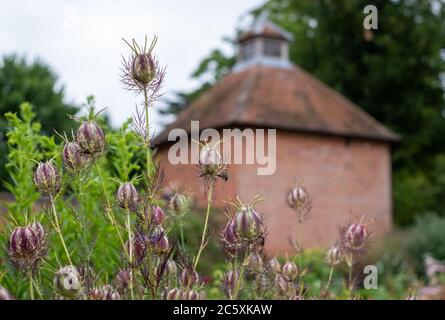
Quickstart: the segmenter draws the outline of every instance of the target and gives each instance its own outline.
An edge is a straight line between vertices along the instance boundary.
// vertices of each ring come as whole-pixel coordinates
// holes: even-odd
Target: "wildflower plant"
[[[151,42],[124,41],[130,49],[129,56],[123,58],[121,78],[124,88],[141,97],[142,103],[137,103],[133,117],[116,130],[107,127],[100,112],[96,112],[94,98],[87,98],[88,114],[82,117],[70,116],[79,125],[73,133],[57,133],[49,138],[41,134],[39,124],[34,121],[31,105],[23,103],[20,115],[8,113],[8,163],[6,167],[11,179],[5,186],[14,197],[14,201],[6,203],[5,229],[1,234],[2,256],[7,258],[8,263],[0,265],[0,299],[76,299],[99,300],[140,299],[194,300],[208,297],[211,280],[201,270],[202,256],[209,242],[219,242],[225,270],[215,271],[220,293],[228,299],[281,299],[328,298],[335,297],[329,293],[335,268],[340,267],[344,261],[349,266],[349,297],[353,297],[352,271],[357,255],[366,253],[369,236],[368,224],[359,219],[341,229],[339,241],[327,252],[326,265],[330,270],[322,289],[315,293],[305,281],[309,269],[301,259],[303,253],[297,250],[298,256],[284,259],[268,256],[265,246],[267,242],[267,228],[265,219],[256,205],[264,198],[256,196],[248,204],[239,199],[228,201],[227,220],[217,236],[210,232],[210,221],[218,180],[227,181],[229,172],[217,148],[222,141],[201,143],[197,179],[201,179],[207,204],[204,218],[194,216],[194,209],[189,194],[175,190],[166,193],[166,177],[159,163],[152,140],[149,112],[159,97],[165,73],[154,54],[157,37]],[[296,185],[288,192],[286,200],[302,225],[308,218],[311,206],[309,194],[302,186]],[[190,246],[182,227],[192,219],[204,220],[197,247]],[[178,237],[171,231],[180,229]]]

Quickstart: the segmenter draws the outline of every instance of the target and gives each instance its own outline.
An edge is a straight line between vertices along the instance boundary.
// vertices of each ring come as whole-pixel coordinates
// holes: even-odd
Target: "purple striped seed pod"
[[[82,150],[83,153],[91,155],[97,155],[103,152],[105,148],[105,136],[103,131],[99,125],[95,121],[89,120],[91,121],[86,121],[81,124],[76,133],[76,141]]]
[[[109,287],[105,296],[105,300],[121,300],[121,297],[118,291],[111,287]]]
[[[164,295],[164,299],[167,300],[182,300],[183,298],[183,291],[177,288],[172,288],[174,289],[167,290]]]
[[[146,235],[140,234],[136,234],[133,238],[131,242],[131,246],[130,248],[130,243],[128,240],[125,245],[127,252],[127,254],[129,254],[131,249],[132,260],[132,264],[139,265],[144,259],[146,255],[148,250],[148,246],[150,242],[148,237]]]
[[[289,207],[293,208],[293,209],[297,208],[301,206],[308,201],[308,197],[307,193],[304,188],[300,187],[296,187],[291,189],[289,193],[288,192],[287,200]]]
[[[156,240],[152,248],[154,253],[159,255],[166,254],[169,252],[170,248],[169,242],[167,236],[165,235],[163,235]]]
[[[233,246],[238,244],[239,240],[236,229],[235,221],[233,219],[229,221],[224,228],[222,234],[222,238],[225,243],[226,241],[226,244],[231,245]]]
[[[360,250],[366,243],[367,237],[368,235],[367,230],[365,225],[360,223],[352,223],[347,229],[344,236],[345,237],[344,241],[346,242],[346,246],[353,250]]]
[[[59,269],[56,273],[54,277],[54,287],[59,294],[64,297],[71,298],[75,298],[79,294],[81,287],[81,281],[79,273],[76,267],[71,265],[69,265]]]
[[[239,273],[236,271],[229,271],[224,274],[222,284],[224,292],[227,298],[230,299],[232,298],[238,284],[239,278]]]
[[[291,261],[288,261],[283,265],[282,270],[282,275],[288,279],[290,281],[291,281],[297,278],[298,274],[298,268],[295,263]]]
[[[52,195],[56,195],[60,190],[61,186],[61,182],[59,174],[57,169],[52,163],[48,161],[49,162],[40,163],[34,173],[33,180],[34,183],[37,187],[39,191],[45,194]]]
[[[260,215],[256,211],[251,208],[247,206],[243,206],[236,214],[235,219],[236,230],[239,236],[244,240],[250,241],[255,240],[262,236],[264,231],[263,221]]]
[[[18,227],[14,229],[10,236],[8,244],[8,254],[11,260],[16,265],[28,269],[34,267],[36,264],[42,258],[46,251],[45,249],[46,245],[46,234],[43,228],[40,224],[37,224],[24,227]]]
[[[62,154],[62,157],[65,168],[71,171],[77,171],[83,169],[87,164],[90,158],[83,152],[81,148],[77,143],[73,142],[69,142],[65,144]]]
[[[259,254],[255,253],[253,253],[249,255],[247,259],[247,271],[254,274],[258,274],[262,273],[264,264],[263,262],[263,258]]]
[[[124,292],[129,288],[131,280],[131,269],[123,269],[125,270],[121,270],[116,274],[115,281],[116,287],[119,292]]]
[[[0,301],[11,300],[15,300],[14,298],[4,287],[0,286]]]
[[[182,287],[185,288],[189,289],[193,287],[195,285],[199,285],[200,283],[200,277],[198,273],[194,270],[189,268],[188,269],[184,269],[181,274],[181,278],[180,279]]]
[[[289,290],[290,286],[289,287],[289,282],[283,275],[279,274],[278,273],[275,277],[275,286],[279,294],[282,295],[286,294]]]
[[[189,290],[191,291],[187,291],[182,294],[182,299],[185,300],[199,300],[200,298],[200,297],[199,293],[195,290]]]
[[[274,258],[270,260],[268,265],[269,269],[275,273],[280,273],[281,271],[281,265],[279,261],[275,258]]]
[[[161,225],[163,221],[164,221],[166,216],[164,211],[158,206],[153,206],[152,211],[152,219],[153,223],[157,225]]]
[[[136,54],[133,58],[131,65],[131,74],[134,80],[140,84],[145,87],[155,78],[156,74],[156,64],[152,56],[146,52],[142,54]]]
[[[139,199],[139,196],[137,191],[133,184],[129,182],[125,183],[121,184],[118,189],[116,195],[116,200],[118,204],[121,208],[131,210],[136,210]]]
[[[104,300],[105,298],[105,294],[103,288],[93,288],[88,294],[88,299],[91,300]]]

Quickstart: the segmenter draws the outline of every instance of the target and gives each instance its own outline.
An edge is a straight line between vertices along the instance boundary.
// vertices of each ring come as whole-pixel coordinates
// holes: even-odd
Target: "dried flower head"
[[[33,180],[39,191],[45,194],[54,196],[60,191],[61,185],[61,181],[60,176],[56,167],[49,161],[43,163],[39,163],[37,168],[34,173]]]
[[[243,205],[236,214],[234,219],[237,233],[241,239],[248,241],[252,241],[257,239],[263,236],[264,232],[263,218],[249,205]]]
[[[116,195],[116,200],[118,204],[121,208],[126,209],[131,211],[136,210],[139,200],[139,195],[136,189],[133,185],[132,183],[128,182],[121,184],[118,189]]]
[[[307,220],[310,216],[311,204],[311,200],[306,190],[302,187],[296,184],[288,193],[286,200],[289,207],[295,211],[297,215],[299,223],[302,223]]]
[[[268,268],[273,272],[276,273],[280,273],[281,271],[281,265],[277,258],[274,258],[270,260],[268,264]]]
[[[93,288],[88,294],[88,299],[91,300],[104,300],[105,298],[105,293],[103,289],[104,288]]]
[[[56,273],[54,277],[54,288],[56,289],[57,293],[64,297],[69,298],[75,298],[79,294],[81,287],[81,281],[79,273],[76,267],[71,265],[69,265],[59,269]]]
[[[62,154],[62,157],[65,168],[71,171],[75,172],[80,170],[84,168],[88,164],[90,159],[88,155],[84,153],[79,145],[75,142],[67,142],[64,147]]]
[[[362,216],[359,220],[349,223],[345,226],[340,228],[341,244],[341,250],[348,253],[357,254],[364,253],[368,247],[370,238],[370,233],[367,226],[373,221],[363,222],[364,216]]]
[[[207,183],[213,182],[218,177],[226,181],[228,180],[227,171],[227,167],[224,162],[218,150],[218,145],[223,141],[221,140],[211,146],[207,143],[202,146],[200,153],[199,160],[200,176],[205,178],[207,180],[211,180]]]
[[[282,270],[282,275],[288,279],[290,281],[292,281],[296,279],[298,275],[298,268],[295,263],[291,261],[288,261],[283,265]]]
[[[201,283],[199,274],[194,270],[191,268],[187,268],[182,271],[180,279],[182,287],[187,289],[191,288],[196,285],[200,285]]]
[[[124,85],[125,89],[133,91],[137,93],[152,91],[156,96],[156,93],[162,86],[165,73],[165,69],[162,69],[153,53],[157,41],[157,37],[154,37],[149,47],[145,36],[145,41],[143,46],[141,46],[133,39],[130,43],[124,39],[123,40],[131,48],[131,55],[127,58],[123,58],[121,72],[122,70],[121,80]],[[152,98],[156,98],[154,95]]]
[[[189,205],[189,201],[186,195],[178,193],[176,193],[171,197],[169,205],[171,210],[176,214],[179,215],[187,213]]]
[[[25,227],[16,227],[11,234],[8,244],[8,255],[12,263],[20,269],[25,271],[34,270],[46,253],[47,249],[47,234],[40,223],[34,223]]]
[[[167,300],[182,300],[183,298],[183,292],[182,290],[177,288],[172,288],[174,289],[166,290],[164,294],[164,299]]]
[[[105,136],[103,131],[101,127],[93,120],[91,120],[82,122],[76,133],[76,141],[82,150],[83,153],[88,155],[95,156],[100,155],[104,151],[105,147]]]
[[[333,266],[337,265],[341,262],[342,258],[342,254],[341,249],[339,246],[332,246],[328,251],[326,256],[326,260],[329,265]]]

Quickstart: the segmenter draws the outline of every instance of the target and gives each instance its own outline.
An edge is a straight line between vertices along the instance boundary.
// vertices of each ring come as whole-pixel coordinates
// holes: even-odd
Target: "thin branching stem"
[[[133,258],[132,255],[132,245],[133,237],[131,229],[131,221],[130,212],[127,208],[126,217],[126,226],[128,234],[128,240],[130,245],[128,247],[128,256],[129,264],[131,267]],[[133,272],[132,268],[130,268],[129,281],[131,300],[134,300],[133,278]]]
[[[70,254],[67,248],[61,229],[55,205],[55,203],[53,195],[50,195],[50,200],[52,208],[55,229],[58,234],[62,245],[70,265],[73,265]]]
[[[194,267],[195,271],[199,261],[200,257],[205,246],[206,240],[206,236],[211,208],[212,201],[213,195],[213,184],[212,182],[209,186],[207,197],[207,206],[206,215],[201,241],[199,250],[195,260]]]

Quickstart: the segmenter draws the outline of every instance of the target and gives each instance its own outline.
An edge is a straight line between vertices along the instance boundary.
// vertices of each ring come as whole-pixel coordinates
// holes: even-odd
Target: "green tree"
[[[53,134],[53,130],[60,132],[71,130],[73,123],[67,116],[67,114],[75,114],[79,109],[75,106],[65,102],[64,88],[58,84],[57,77],[53,71],[44,63],[38,60],[30,63],[24,58],[13,55],[5,56],[0,61],[0,181],[5,180],[7,176],[4,167],[6,160],[6,137],[7,123],[5,117],[5,113],[10,112],[14,113],[19,111],[20,105],[24,102],[28,102],[33,106],[36,113],[36,120],[42,124],[42,130],[44,134]]]
[[[445,208],[441,205],[445,196],[445,172],[441,171],[443,161],[438,156],[445,151],[444,89],[443,76],[445,69],[445,6],[439,0],[375,0],[371,2],[366,0],[270,0],[250,13],[255,16],[267,12],[269,19],[291,32],[295,36],[290,48],[290,59],[359,105],[380,121],[400,134],[403,140],[395,147],[394,157],[395,185],[395,208],[397,221],[403,224],[411,223],[415,215],[431,209],[445,215]],[[234,63],[233,56],[209,55],[192,76],[209,78],[208,73],[215,74],[214,81],[228,72],[228,67]],[[378,8],[378,30],[363,30],[363,21],[366,16],[363,10],[370,3]],[[196,98],[203,88],[199,89],[185,96]],[[421,197],[412,197],[415,192],[422,193]],[[214,82],[204,82],[207,87]],[[191,100],[183,100],[184,104]]]

